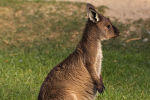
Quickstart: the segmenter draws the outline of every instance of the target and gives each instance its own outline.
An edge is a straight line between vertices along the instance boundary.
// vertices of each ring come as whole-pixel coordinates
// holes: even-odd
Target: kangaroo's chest
[[[100,76],[102,67],[102,59],[103,57],[102,52],[101,43],[98,43],[97,51],[96,60],[96,71],[98,75],[99,76]]]

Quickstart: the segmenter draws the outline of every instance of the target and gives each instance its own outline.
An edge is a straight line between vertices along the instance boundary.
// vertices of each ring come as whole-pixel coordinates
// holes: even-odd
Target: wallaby
[[[51,70],[42,85],[40,91],[38,98],[38,100],[95,100],[96,95],[97,91],[101,94],[104,90],[104,87],[101,75],[102,54],[101,43],[102,40],[107,40],[111,38],[119,36],[119,32],[117,28],[113,26],[109,19],[98,13],[95,9],[93,5],[89,4],[87,4],[87,11],[88,19],[84,30],[83,35],[75,50],[72,54]]]

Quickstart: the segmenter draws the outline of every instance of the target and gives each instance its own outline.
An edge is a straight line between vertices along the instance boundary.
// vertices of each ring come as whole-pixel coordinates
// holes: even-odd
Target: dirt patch
[[[15,27],[13,23],[13,10],[11,8],[5,7],[0,7],[0,29],[3,28],[7,27],[12,29],[13,28],[14,30]]]
[[[108,7],[110,9],[106,10],[106,11],[105,15],[111,17],[111,18],[115,18],[121,21],[132,20],[137,20],[141,18],[144,19],[146,19],[150,17],[150,0],[122,0],[124,1],[120,0],[56,0],[59,1],[64,1],[79,2],[86,2],[91,3],[96,6],[99,6],[104,5]]]

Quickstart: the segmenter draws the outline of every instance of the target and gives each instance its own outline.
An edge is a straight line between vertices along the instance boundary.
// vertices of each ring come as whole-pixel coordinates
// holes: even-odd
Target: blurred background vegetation
[[[0,100],[36,100],[40,89],[41,84],[48,73],[53,67],[65,58],[74,50],[76,45],[80,39],[86,20],[87,20],[85,6],[86,8],[86,3],[59,2],[54,1],[44,2],[44,0],[35,0],[31,1],[23,0],[1,0],[0,3]],[[97,100],[150,100],[150,40],[150,18],[146,19],[141,19],[134,21],[128,21],[125,23],[123,23],[117,19],[113,20],[113,24],[120,29],[121,35],[119,38],[108,41],[103,41],[103,52],[104,54],[102,75],[106,89],[103,95],[98,96]],[[109,9],[105,6],[100,6],[96,8],[100,12],[105,15],[105,9]]]

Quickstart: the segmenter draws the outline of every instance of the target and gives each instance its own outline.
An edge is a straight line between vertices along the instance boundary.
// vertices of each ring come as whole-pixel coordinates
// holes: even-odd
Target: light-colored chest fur
[[[101,73],[102,63],[102,57],[103,59],[102,50],[101,44],[102,43],[98,42],[97,52],[96,59],[96,71],[99,77]]]

